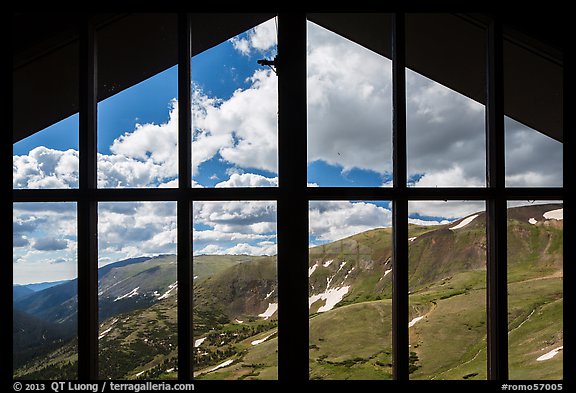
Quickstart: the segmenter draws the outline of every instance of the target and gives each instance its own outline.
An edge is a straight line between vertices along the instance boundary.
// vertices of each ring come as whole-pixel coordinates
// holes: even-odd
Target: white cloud
[[[317,239],[321,241],[333,241],[362,232],[372,229],[382,227],[390,227],[392,218],[391,211],[382,207],[366,202],[330,201],[311,201],[309,214],[310,230],[310,234]]]
[[[436,170],[438,171],[429,172],[425,173],[419,180],[415,182],[414,186],[419,187],[483,187],[485,183],[483,179],[479,179],[472,176],[467,176],[462,168],[455,163],[451,168]]]
[[[247,37],[243,38],[233,37],[230,41],[235,49],[243,55],[250,55],[254,50],[263,53],[275,47],[277,43],[275,19],[271,19],[255,27],[247,32]]]
[[[235,173],[230,176],[231,177],[227,180],[219,183],[215,185],[216,188],[237,187],[278,187],[278,177],[270,178],[265,177],[261,175],[249,173],[239,174]]]
[[[53,202],[49,203],[13,203],[13,237],[15,241],[13,245],[13,278],[15,283],[24,283],[48,281],[66,278],[74,278],[76,274],[77,244],[76,235],[76,204],[67,202]]]
[[[417,215],[428,217],[441,217],[452,221],[467,216],[471,214],[480,212],[485,210],[485,203],[482,201],[409,201],[408,206],[410,215],[419,214]],[[433,223],[427,223],[425,219],[421,225],[432,225]],[[417,224],[421,223],[415,219],[410,219],[413,221],[408,221]],[[448,223],[441,219],[438,223],[443,224]]]
[[[234,233],[246,233],[259,234],[272,233],[276,231],[276,203],[271,201],[227,201],[223,202],[195,202],[193,206],[193,222],[206,225],[219,232]]]
[[[342,37],[309,22],[308,27],[307,72],[308,120],[308,161],[322,160],[333,165],[340,165],[346,171],[356,168],[368,169],[383,173],[391,170],[391,97],[391,61]]]
[[[252,245],[245,243],[240,243],[228,248],[213,244],[208,245],[202,249],[195,252],[195,255],[242,255],[261,256],[265,255],[269,256],[276,255],[277,251],[276,244]]]
[[[99,220],[98,224],[100,257],[109,259],[112,254],[115,260],[145,255],[172,254],[176,253],[176,202],[107,202],[99,204]]]
[[[445,220],[439,220],[441,221],[435,220],[426,220],[410,218],[409,217],[408,222],[411,224],[419,225],[421,226],[442,225],[448,224],[453,221]]]
[[[251,84],[249,88],[236,90],[228,100],[224,101],[206,97],[199,88],[195,88],[193,99],[194,124],[195,128],[193,142],[193,170],[196,174],[199,166],[219,153],[224,160],[242,168],[253,168],[277,172],[277,113],[278,109],[277,84],[277,77],[269,70],[257,70],[249,80]]]
[[[276,255],[276,202],[258,201],[230,201],[228,202],[194,202],[193,220],[195,227],[193,235],[195,254],[221,254]],[[202,229],[206,227],[211,229]]]
[[[31,189],[48,188],[78,188],[78,152],[72,149],[64,151],[55,150],[43,146],[39,146],[31,150],[28,155],[13,156],[13,188],[27,188]]]

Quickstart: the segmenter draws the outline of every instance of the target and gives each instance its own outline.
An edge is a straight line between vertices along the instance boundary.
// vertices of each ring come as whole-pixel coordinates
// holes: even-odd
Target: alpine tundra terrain
[[[410,370],[412,379],[486,379],[486,256],[485,213],[480,212],[441,227],[410,225],[409,230],[410,352]],[[311,379],[391,379],[391,295],[392,289],[391,228],[379,228],[309,249],[309,370]],[[238,255],[194,257],[194,360],[197,379],[276,379],[278,374],[277,349],[278,332],[276,258]],[[509,365],[511,379],[561,379],[563,375],[562,281],[563,277],[563,211],[561,203],[512,208],[508,209],[508,249]],[[100,327],[99,336],[100,375],[101,379],[172,379],[177,377],[177,283],[175,255],[131,259],[107,265],[99,270]],[[40,288],[14,287],[13,358],[15,379],[63,379],[76,377],[77,359],[76,317],[76,284],[75,280]]]

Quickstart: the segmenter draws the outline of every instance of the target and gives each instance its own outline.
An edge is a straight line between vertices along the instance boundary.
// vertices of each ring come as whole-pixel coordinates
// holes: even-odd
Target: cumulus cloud
[[[333,165],[339,165],[346,171],[356,168],[369,169],[381,173],[389,172],[391,168],[391,127],[392,123],[391,84],[391,61],[375,53],[312,23],[308,23],[307,73],[308,127],[308,161],[322,160]]]
[[[74,278],[76,274],[76,266],[75,262],[77,257],[76,228],[76,204],[67,202],[52,202],[48,203],[13,203],[13,275],[15,283],[25,283],[43,281],[49,281],[53,279]]]
[[[13,188],[17,189],[64,188],[78,188],[78,152],[72,149],[64,151],[55,150],[43,146],[39,146],[31,150],[28,155],[13,156]]]
[[[99,205],[99,248],[101,255],[109,260],[112,254],[117,259],[147,255],[172,254],[176,253],[176,202],[106,202]],[[102,263],[106,259],[101,259]]]
[[[251,54],[254,51],[263,53],[273,48],[277,45],[276,28],[276,24],[275,19],[271,19],[248,31],[245,38],[233,37],[230,41],[235,49],[240,53],[247,56]]]
[[[261,175],[249,173],[240,174],[236,173],[233,173],[228,180],[219,183],[214,186],[217,188],[240,187],[278,187],[278,177],[268,178]]]
[[[366,202],[328,201],[311,201],[309,211],[310,235],[322,242],[333,241],[365,231],[376,228],[383,227],[388,227],[391,225],[392,217],[390,210],[374,204]]]
[[[413,185],[417,187],[482,187],[486,184],[484,180],[476,177],[466,175],[463,168],[456,164],[455,163],[452,167],[424,173]]]
[[[486,210],[484,201],[410,201],[408,204],[410,215],[418,214],[418,215],[426,217],[441,217],[452,221],[476,213]],[[419,221],[413,218],[411,222],[416,224],[431,225],[435,222]],[[437,220],[437,224],[442,224],[449,223],[444,220]]]
[[[68,243],[65,239],[61,239],[53,237],[43,237],[35,239],[33,244],[33,248],[40,251],[54,251],[66,249],[68,247]]]
[[[195,228],[193,235],[195,254],[223,254],[276,255],[276,202],[258,201],[229,201],[227,202],[195,202],[193,207],[193,221]]]
[[[26,237],[22,235],[13,234],[13,247],[25,247],[29,245],[30,243]]]
[[[195,253],[195,255],[242,255],[261,256],[265,255],[269,256],[276,255],[277,251],[276,243],[260,245],[260,244],[255,246],[247,243],[240,243],[228,248],[213,244],[208,245]]]
[[[199,88],[195,88],[193,97],[194,127],[195,127],[192,148],[193,160],[193,170],[196,174],[199,166],[219,153],[223,160],[242,168],[254,168],[273,172],[277,172],[277,77],[269,70],[257,70],[249,80],[250,88],[236,90],[228,100],[223,101],[206,96]]]

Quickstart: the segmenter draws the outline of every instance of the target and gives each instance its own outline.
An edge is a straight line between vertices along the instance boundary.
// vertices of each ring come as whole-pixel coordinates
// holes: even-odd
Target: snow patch
[[[125,298],[130,298],[134,296],[138,295],[138,291],[139,287],[137,287],[133,289],[133,290],[126,294],[118,297],[113,301],[115,302]]]
[[[325,312],[333,309],[335,305],[339,303],[348,292],[350,287],[351,286],[343,286],[345,287],[329,289],[326,292],[309,297],[309,308],[318,300],[325,300],[325,305],[319,308],[317,312]]]
[[[355,267],[352,267],[347,273],[345,276],[343,281],[342,282],[343,284],[344,282],[348,277],[352,271],[353,271]]]
[[[308,276],[311,277],[311,276],[314,272],[318,266],[318,263],[316,263],[311,267],[309,267]]]
[[[161,300],[166,298],[170,296],[172,291],[176,288],[177,288],[177,281],[174,283],[169,285],[169,289],[162,295],[159,298],[158,296],[158,300]]]
[[[239,324],[243,324],[244,322],[244,321],[236,319],[235,318],[235,322]]]
[[[271,292],[266,295],[264,300],[268,299],[274,292],[274,288]]]
[[[418,237],[411,237],[408,239],[411,243],[412,242]]]
[[[536,359],[538,361],[543,361],[551,359],[557,355],[562,349],[563,351],[563,346],[559,346],[561,347],[556,348],[545,354],[541,356]]]
[[[206,339],[206,337],[202,338],[195,340],[194,345],[195,348],[199,347]]]
[[[277,333],[275,332],[274,332],[269,335],[265,337],[262,339],[252,341],[251,344],[253,346],[258,345],[264,342],[268,339],[275,334]]]
[[[382,277],[386,277],[386,275],[388,275],[391,271],[392,273],[392,269],[388,269],[390,270],[386,270],[384,273],[384,276]]]
[[[563,220],[563,208],[562,208],[554,210],[550,211],[549,211],[543,214],[544,218],[548,219]]]
[[[106,336],[113,328],[113,326],[111,326],[111,327],[101,332],[98,338],[98,340],[99,340]]]
[[[462,220],[459,224],[453,227],[449,228],[451,230],[461,229],[462,228],[469,224],[477,217],[478,217],[478,214],[475,214]]]
[[[538,221],[534,218],[533,217],[531,218],[527,221],[531,224],[535,225]]]
[[[417,317],[411,320],[408,325],[409,328],[414,326],[417,322],[424,318],[424,316],[419,316],[421,317]]]
[[[260,317],[267,319],[273,315],[277,310],[278,308],[278,304],[276,303],[269,303],[268,307],[264,313],[257,315]]]
[[[331,260],[326,261],[323,263],[323,267],[327,267],[331,265],[334,260],[333,259],[329,259]]]
[[[169,373],[173,372],[175,369],[176,368],[169,368],[171,369],[167,369],[166,372]]]
[[[193,280],[197,279],[199,276],[197,275],[193,277]]]
[[[224,362],[209,370],[208,372],[212,372],[216,370],[227,366],[233,363],[233,361],[235,360],[231,359]]]
[[[143,370],[145,371],[142,371],[136,374],[135,376],[138,377],[147,371],[148,370]]]

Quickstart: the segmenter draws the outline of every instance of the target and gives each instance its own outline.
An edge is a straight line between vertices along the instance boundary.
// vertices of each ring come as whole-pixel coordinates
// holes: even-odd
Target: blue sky
[[[273,58],[276,53],[275,23],[271,20],[192,58],[193,98],[193,179],[195,187],[277,186],[277,77],[271,70],[256,63],[258,59]],[[391,61],[310,22],[308,28],[308,179],[310,186],[388,187],[391,181]],[[177,187],[177,65],[163,72],[100,103],[98,109],[99,187]],[[407,122],[409,186],[484,186],[485,167],[483,106],[414,72],[407,70]],[[195,204],[195,253],[242,253],[262,255],[275,253],[275,204],[271,202],[251,203],[226,202],[217,204]],[[175,207],[173,203],[120,203],[100,205],[101,264],[128,257],[168,253],[175,249]],[[78,186],[78,116],[74,115],[14,145],[13,188],[65,188]],[[66,204],[68,223],[49,235],[57,215],[53,214],[55,204],[42,211],[41,205],[34,205],[34,214],[20,206],[14,210],[14,225],[20,230],[14,240],[14,267],[27,279],[34,280],[31,268],[44,259],[60,273],[64,260],[74,260],[75,204]],[[562,185],[562,145],[508,118],[506,122],[507,185]],[[325,202],[310,203],[311,244],[322,244],[371,228],[391,226],[390,204],[386,201],[372,203],[359,201]],[[415,222],[441,223],[483,210],[483,204],[464,202],[444,204],[422,202],[411,204],[410,217]]]

